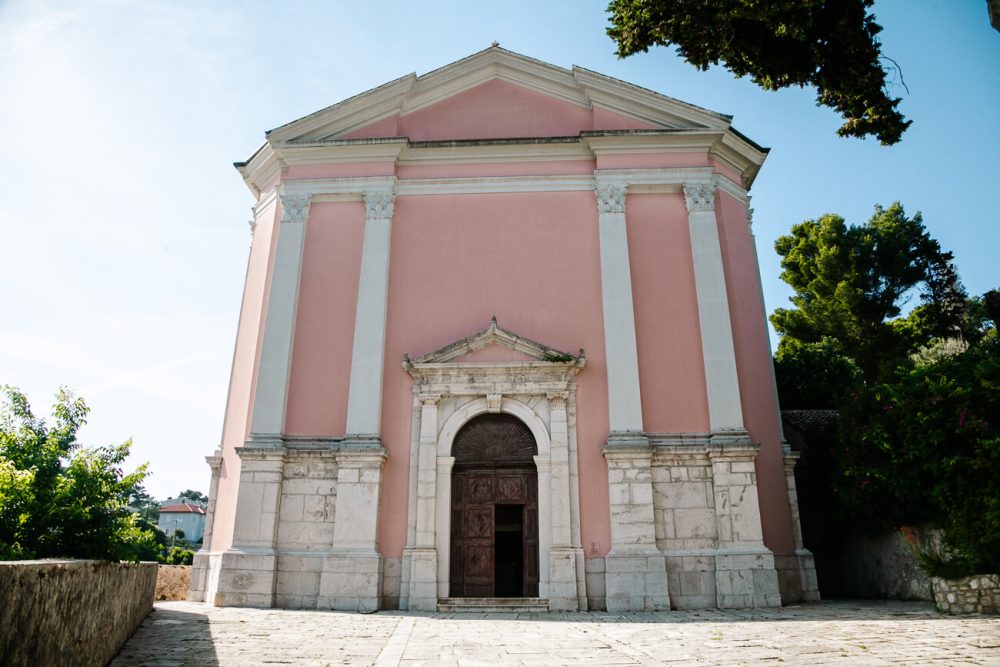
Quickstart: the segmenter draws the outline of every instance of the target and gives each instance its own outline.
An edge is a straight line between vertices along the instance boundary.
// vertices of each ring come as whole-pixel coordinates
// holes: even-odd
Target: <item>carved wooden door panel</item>
[[[533,459],[538,450],[533,436],[525,424],[509,414],[485,414],[470,420],[456,435],[453,447],[455,462],[452,478],[452,498],[450,564],[450,593],[452,597],[537,596],[539,583],[537,475]]]
[[[494,593],[494,499],[495,479],[491,471],[479,472],[470,471],[462,476],[464,489],[464,503],[462,520],[464,595],[468,597],[492,597]]]

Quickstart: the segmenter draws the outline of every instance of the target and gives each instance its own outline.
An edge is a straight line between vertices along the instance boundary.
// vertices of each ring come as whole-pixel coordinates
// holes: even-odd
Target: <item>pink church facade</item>
[[[818,598],[812,557],[801,545],[793,475],[794,457],[782,442],[747,195],[767,152],[731,128],[732,119],[581,68],[566,70],[493,47],[431,73],[404,77],[271,131],[264,145],[238,168],[255,196],[253,233],[221,447],[209,460],[213,470],[209,519],[192,578],[191,597],[220,605],[369,610],[381,608],[432,610],[518,597],[532,608],[613,611],[767,606]]]

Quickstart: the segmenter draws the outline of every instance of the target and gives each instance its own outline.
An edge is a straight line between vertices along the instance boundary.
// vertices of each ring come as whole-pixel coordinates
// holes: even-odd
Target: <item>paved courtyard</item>
[[[957,617],[939,615],[929,603],[865,601],[834,601],[762,611],[712,611],[626,614],[591,613],[543,614],[442,614],[384,611],[369,615],[335,612],[216,608],[190,602],[160,602],[111,664],[115,667],[130,665],[244,665],[275,664],[308,665],[651,665],[824,664],[883,665],[895,664],[1000,665],[1000,618],[979,616]]]

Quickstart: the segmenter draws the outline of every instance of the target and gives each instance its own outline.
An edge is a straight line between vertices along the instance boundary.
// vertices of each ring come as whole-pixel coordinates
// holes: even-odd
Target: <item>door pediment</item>
[[[516,362],[540,362],[565,365],[574,365],[582,368],[585,363],[585,355],[582,349],[575,355],[542,344],[500,327],[494,317],[486,328],[433,351],[411,361],[408,355],[404,355],[403,367],[412,374],[412,370],[439,364],[454,363],[463,358],[478,364],[487,364],[494,363],[495,349],[481,354],[479,360],[472,355],[486,348],[506,349],[518,353],[519,359],[510,359]]]

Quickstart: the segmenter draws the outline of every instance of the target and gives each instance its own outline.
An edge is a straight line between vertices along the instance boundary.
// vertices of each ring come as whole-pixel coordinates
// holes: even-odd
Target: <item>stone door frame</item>
[[[455,460],[452,453],[455,436],[468,421],[485,413],[506,413],[522,420],[535,438],[538,453],[534,458],[538,479],[539,598],[548,599],[550,610],[583,610],[587,609],[583,551],[580,538],[579,481],[576,433],[576,374],[586,365],[584,355],[573,356],[533,342],[499,328],[494,319],[489,328],[413,361],[404,358],[403,367],[414,379],[410,458],[408,532],[403,558],[400,604],[403,609],[435,611],[439,600],[450,596],[451,475]],[[451,361],[490,344],[498,344],[534,358],[538,361],[482,362]]]

